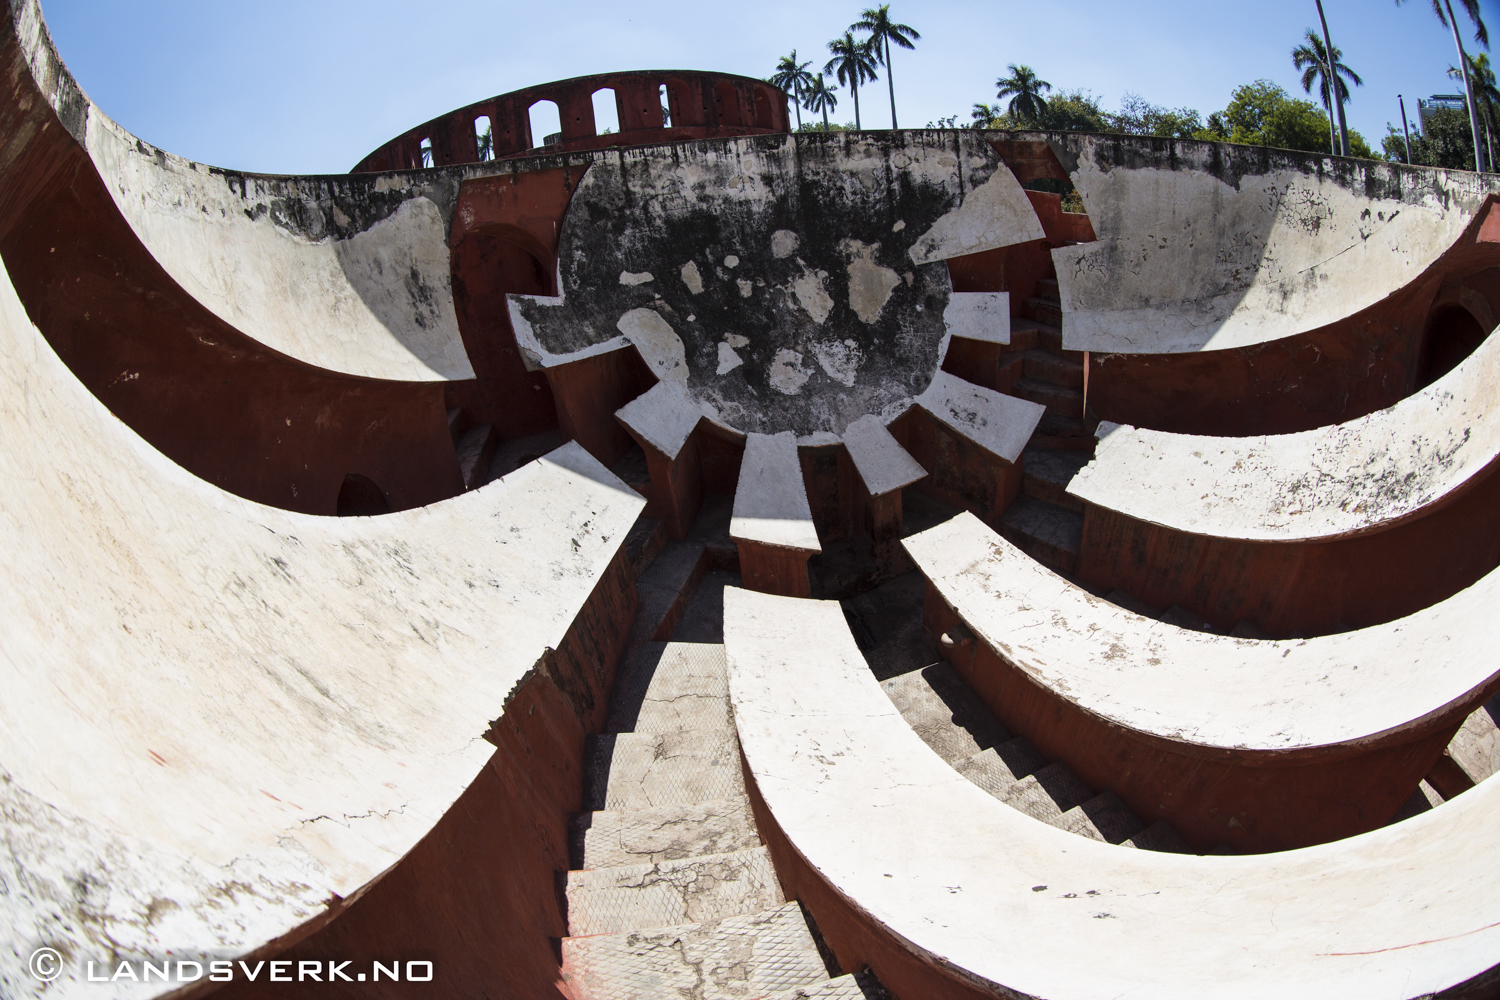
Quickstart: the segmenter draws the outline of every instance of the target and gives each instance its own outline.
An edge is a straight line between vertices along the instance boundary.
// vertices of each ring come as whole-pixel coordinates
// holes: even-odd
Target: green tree
[[[891,44],[910,50],[914,50],[914,43],[921,38],[919,32],[907,25],[891,22],[889,15],[889,3],[864,10],[860,19],[850,26],[850,31],[864,31],[869,33],[868,43],[873,45],[878,60],[885,66],[890,96],[892,130],[898,127],[894,99],[893,75],[890,57]]]
[[[1008,110],[1012,116],[1022,121],[1035,125],[1048,104],[1041,94],[1052,89],[1052,84],[1040,79],[1032,68],[1026,65],[1009,64],[1008,69],[1010,76],[996,79],[997,98],[1001,100],[1010,97]]]
[[[1186,108],[1172,109],[1154,105],[1135,94],[1127,92],[1121,103],[1121,112],[1108,116],[1110,130],[1129,134],[1150,135],[1171,138],[1192,139],[1205,127],[1198,110]]]
[[[780,58],[774,74],[767,80],[790,96],[796,112],[797,126],[800,131],[802,124],[800,114],[808,89],[812,84],[814,78],[807,68],[812,61],[798,62],[796,50],[794,48],[789,55]]]
[[[1422,129],[1411,132],[1410,162],[1414,164],[1454,169],[1473,170],[1475,166],[1470,121],[1466,111],[1454,108],[1430,110],[1424,120]],[[1388,160],[1405,161],[1407,150],[1403,132],[1388,124],[1388,133],[1381,142]]]
[[[1330,125],[1330,151],[1338,155],[1340,145],[1333,131],[1334,98],[1341,106],[1349,100],[1348,82],[1362,87],[1362,79],[1341,61],[1342,52],[1335,46],[1330,57],[1322,38],[1310,28],[1306,30],[1304,43],[1291,50],[1295,68],[1303,70],[1301,82],[1305,92],[1310,94],[1316,81],[1324,107],[1328,113]],[[1333,98],[1330,97],[1330,71],[1333,79]]]
[[[805,106],[811,111],[815,113],[821,112],[823,119],[823,127],[825,132],[830,130],[828,112],[836,109],[838,101],[833,88],[828,87],[823,74],[816,74],[807,92]]]
[[[1040,113],[1033,121],[1035,127],[1051,131],[1094,132],[1105,132],[1110,130],[1109,117],[1101,108],[1097,99],[1081,90],[1059,92],[1046,102]]]
[[[858,84],[877,79],[876,69],[877,61],[869,41],[856,41],[851,32],[846,32],[843,37],[829,42],[827,47],[833,56],[825,66],[823,73],[834,76],[841,83],[850,87],[854,102],[856,129],[862,129],[858,92]]]
[[[1326,151],[1330,118],[1314,102],[1293,98],[1283,89],[1269,80],[1259,80],[1236,88],[1227,109],[1209,115],[1205,128],[1193,134],[1195,138],[1315,152]],[[1374,156],[1368,144],[1358,132],[1350,130],[1351,156],[1368,157]]]
[[[984,102],[978,102],[973,105],[971,112],[972,123],[970,127],[976,129],[987,129],[1000,127],[998,123],[1003,115],[1003,111],[998,105],[994,105]]]
[[[1482,53],[1469,58],[1469,68],[1475,99],[1482,114],[1485,134],[1485,147],[1486,157],[1493,170],[1493,134],[1497,128],[1497,113],[1500,109],[1500,91],[1496,85],[1496,76],[1492,68],[1487,54]],[[1449,67],[1448,76],[1456,79],[1461,78],[1461,71],[1454,67]]]
[[[1459,55],[1459,64],[1462,69],[1467,96],[1469,117],[1471,129],[1471,146],[1474,151],[1476,169],[1486,169],[1480,154],[1480,140],[1481,136],[1476,96],[1468,70],[1470,63],[1462,43],[1457,18],[1454,14],[1451,0],[1431,0],[1434,13],[1443,26],[1450,29]],[[1460,5],[1475,27],[1475,40],[1488,49],[1487,29],[1482,20],[1479,0],[1460,0]],[[1395,0],[1398,7],[1404,0]]]

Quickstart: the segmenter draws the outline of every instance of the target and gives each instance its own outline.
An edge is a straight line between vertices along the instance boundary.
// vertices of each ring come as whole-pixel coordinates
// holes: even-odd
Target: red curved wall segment
[[[546,147],[550,150],[582,150],[791,131],[786,94],[765,81],[734,75],[696,71],[666,70],[598,74],[538,85],[480,101],[421,124],[375,150],[353,168],[352,173],[413,169],[424,166],[422,148],[426,141],[432,150],[430,167],[481,161],[475,134],[475,119],[489,119],[494,142],[493,159],[523,154],[542,145],[543,136],[531,136],[529,109],[539,101],[552,101],[557,106],[561,123],[561,141]],[[615,92],[620,130],[606,135],[597,134],[592,95],[606,88]],[[665,87],[670,124],[665,120],[661,99]]]

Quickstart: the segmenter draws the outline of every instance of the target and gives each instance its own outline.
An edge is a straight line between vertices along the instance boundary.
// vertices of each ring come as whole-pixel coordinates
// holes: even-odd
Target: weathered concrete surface
[[[1462,364],[1430,386],[1391,407],[1347,423],[1295,434],[1234,438],[1174,434],[1101,423],[1095,459],[1072,479],[1068,492],[1092,504],[1176,530],[1220,537],[1282,541],[1326,539],[1379,529],[1420,513],[1460,490],[1500,456],[1500,338],[1489,338]]]
[[[349,896],[403,856],[439,819],[491,757],[482,737],[513,689],[549,647],[558,647],[644,503],[574,444],[490,486],[447,503],[378,518],[322,518],[279,511],[237,499],[186,473],[127,430],[76,381],[27,320],[7,280],[0,282],[0,416],[7,498],[0,512],[0,572],[6,640],[0,654],[0,758],[7,835],[0,863],[10,894],[0,914],[0,961],[7,989],[28,996],[40,988],[23,967],[32,949],[47,943],[75,957],[240,955],[322,913],[329,898]],[[84,995],[83,970],[71,965],[47,995]]]
[[[1454,243],[1500,183],[1469,173],[1199,142],[1058,134],[1045,136],[1069,172],[1098,235],[1098,242],[1054,249],[1064,315],[1065,349],[1129,353],[1173,353],[1245,347],[1310,331],[1351,315],[1407,285]]]
[[[1390,624],[1302,641],[1245,640],[1186,630],[1125,611],[1040,566],[968,513],[902,542],[931,585],[925,611],[927,629],[939,632],[961,621],[979,638],[969,653],[950,659],[1012,731],[1026,736],[1050,757],[1064,759],[1091,787],[1111,787],[1147,822],[1166,817],[1201,851],[1222,839],[1244,850],[1285,849],[1347,836],[1382,825],[1421,779],[1468,713],[1500,686],[1500,673],[1488,651],[1498,639],[1490,608],[1500,577],[1496,572],[1446,601]]]
[[[1020,186],[987,144],[967,135],[915,132],[844,139],[807,135],[714,141],[675,147],[669,159],[649,150],[599,153],[571,202],[559,244],[559,297],[511,296],[513,326],[533,364],[550,367],[588,354],[634,345],[662,380],[679,382],[730,426],[744,432],[840,433],[849,422],[870,413],[893,417],[927,386],[940,362],[951,292],[945,258],[1040,238],[1041,228]],[[955,314],[963,326],[980,326],[989,339],[1008,335],[997,322],[985,322],[977,305]]]
[[[923,743],[884,695],[859,654],[838,605],[728,590],[725,629],[735,716],[750,776],[768,819],[760,823],[788,889],[808,904],[841,964],[868,964],[897,996],[1094,998],[1133,993],[1161,998],[1417,998],[1463,982],[1493,967],[1500,952],[1500,903],[1493,890],[1500,783],[1489,782],[1416,819],[1342,842],[1288,853],[1245,857],[1198,857],[1121,849],[1079,838],[1021,816],[958,775]],[[879,830],[879,836],[850,836],[859,829]]]
[[[408,178],[277,178],[226,171],[173,156],[134,137],[94,106],[70,78],[59,117],[88,153],[124,218],[166,272],[217,316],[272,349],[323,369],[382,379],[424,381],[473,378],[454,312],[445,235],[454,192],[451,178],[434,182]],[[44,94],[67,72],[51,44],[37,0],[14,0],[8,7],[28,62]]]

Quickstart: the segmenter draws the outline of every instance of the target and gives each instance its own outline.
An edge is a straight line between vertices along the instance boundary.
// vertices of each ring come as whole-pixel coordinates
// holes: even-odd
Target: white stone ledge
[[[923,959],[999,996],[1078,1000],[1140,995],[1162,1000],[1301,998],[1308,1000],[1412,1000],[1460,983],[1494,966],[1500,953],[1500,896],[1494,892],[1494,869],[1500,862],[1500,782],[1486,782],[1444,806],[1395,826],[1320,847],[1246,857],[1202,857],[1140,851],[1089,841],[1039,822],[996,800],[955,772],[916,735],[879,687],[850,635],[838,603],[783,598],[730,588],[725,591],[725,640],[735,721],[748,768],[772,816],[798,855],[856,910]]]
[[[980,638],[1053,695],[1122,728],[1188,746],[1273,753],[1400,740],[1476,696],[1500,673],[1493,651],[1500,645],[1500,618],[1492,611],[1500,600],[1500,570],[1451,598],[1404,619],[1356,631],[1303,640],[1248,640],[1191,631],[1136,615],[1092,595],[1037,563],[972,515],[967,513],[902,541],[920,571]]]
[[[788,431],[773,435],[747,433],[731,517],[730,536],[737,541],[750,542],[815,553],[821,550],[806,495],[794,433]]]
[[[994,455],[1012,464],[1016,462],[1045,412],[1043,405],[972,384],[947,372],[939,371],[926,391],[915,402],[942,423]]]
[[[873,497],[881,496],[911,484],[925,477],[928,473],[894,438],[879,419],[873,415],[867,415],[849,425],[843,436],[845,446],[867,492]]]
[[[1490,337],[1462,364],[1428,387],[1384,410],[1344,423],[1299,433],[1239,438],[1177,434],[1101,423],[1095,459],[1071,481],[1067,491],[1090,504],[1179,531],[1222,538],[1264,541],[1318,541],[1387,528],[1451,496],[1500,457],[1500,338]]]

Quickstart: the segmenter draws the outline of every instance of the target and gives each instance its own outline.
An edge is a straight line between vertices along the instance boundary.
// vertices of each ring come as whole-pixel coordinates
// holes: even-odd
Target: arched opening
[[[391,509],[388,501],[378,485],[368,478],[358,474],[351,473],[346,475],[337,498],[336,511],[337,516],[371,516],[389,513]]]
[[[615,91],[611,88],[602,88],[592,93],[592,101],[595,123],[596,134],[600,135],[617,133],[620,129],[618,104]]]
[[[480,162],[494,159],[494,138],[490,117],[481,115],[475,118],[473,122],[473,132],[475,137],[477,158]]]
[[[1429,319],[1424,338],[1418,388],[1427,386],[1452,370],[1473,352],[1483,341],[1487,334],[1478,320],[1462,305],[1452,303],[1440,307]]]
[[[419,154],[420,166],[424,168],[431,168],[435,164],[433,144],[430,137],[425,137],[420,140],[419,147]]]
[[[755,103],[756,127],[770,129],[775,128],[773,104],[764,89],[757,87],[754,95]]]
[[[674,119],[672,106],[673,102],[672,95],[665,83],[659,87],[659,99],[661,107],[662,121],[664,127],[673,127]]]
[[[561,121],[558,105],[550,100],[541,100],[532,104],[528,111],[529,124],[532,149],[561,142]]]

